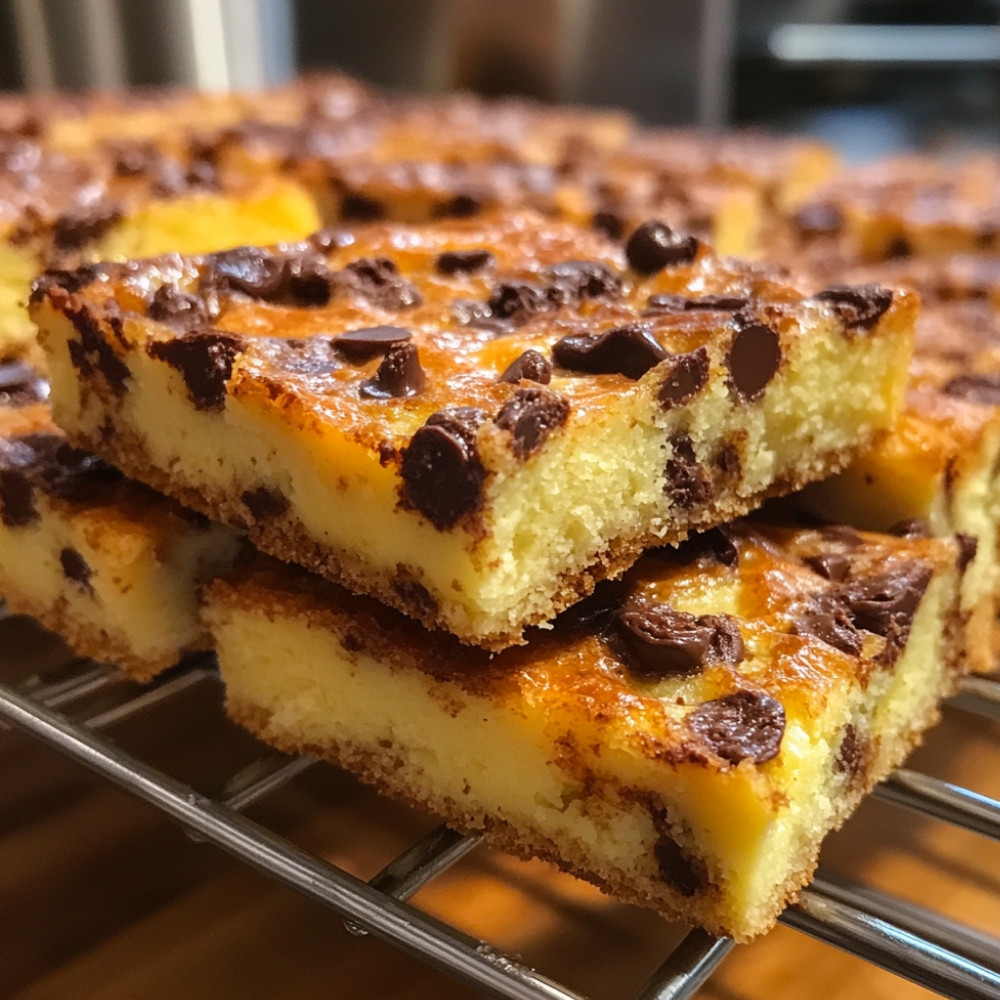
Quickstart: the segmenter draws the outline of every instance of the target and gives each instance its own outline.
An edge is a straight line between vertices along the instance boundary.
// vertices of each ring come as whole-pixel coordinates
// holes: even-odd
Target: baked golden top
[[[873,674],[891,668],[905,645],[916,608],[934,574],[967,557],[952,541],[873,535],[839,527],[798,530],[742,521],[695,537],[679,549],[657,550],[643,558],[621,581],[601,583],[594,595],[559,616],[552,630],[535,630],[526,644],[493,656],[463,647],[449,636],[430,632],[370,599],[356,597],[302,572],[264,558],[237,573],[234,584],[217,584],[226,599],[268,615],[295,615],[335,632],[346,651],[362,653],[502,703],[544,705],[546,717],[572,720],[580,727],[599,726],[605,749],[620,748],[661,763],[694,763],[721,770],[743,764],[765,767],[780,756],[786,725],[797,724],[808,733],[834,691],[867,686]]]
[[[180,370],[194,407],[219,410],[227,394],[267,394],[276,419],[318,427],[326,422],[391,462],[420,426],[437,423],[453,449],[463,451],[488,419],[516,457],[525,458],[573,413],[601,409],[653,369],[660,373],[658,398],[665,410],[683,406],[714,380],[723,381],[735,408],[762,397],[793,343],[824,318],[838,324],[845,338],[878,336],[888,326],[912,319],[914,296],[875,286],[827,289],[811,297],[770,270],[718,257],[696,239],[657,222],[644,223],[623,246],[594,232],[523,215],[440,223],[421,228],[382,225],[321,233],[309,243],[272,249],[243,248],[212,255],[98,266],[73,272],[50,272],[38,281],[32,301],[47,299],[76,323],[86,347],[74,361],[101,370],[112,392],[126,389],[117,351],[144,350]],[[112,323],[115,337],[92,357],[87,351],[87,323]]]

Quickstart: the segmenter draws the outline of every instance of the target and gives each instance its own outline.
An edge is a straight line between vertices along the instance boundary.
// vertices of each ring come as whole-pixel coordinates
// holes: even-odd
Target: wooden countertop
[[[20,732],[0,730],[0,997],[21,1000],[222,1000],[354,1000],[472,1000],[476,992],[378,940],[349,935],[340,918],[204,843],[197,843],[159,813]],[[618,904],[543,864],[527,864],[478,849],[416,896],[416,904],[597,1000],[631,997],[683,933],[648,912]],[[823,864],[995,935],[1000,927],[1000,844],[872,800],[826,847]],[[328,766],[316,765],[249,811],[253,818],[357,875],[367,877],[434,824],[434,820],[389,803]],[[737,948],[699,995],[704,1000],[784,1000],[822,996],[825,1000],[930,997],[926,991],[783,927],[751,946]],[[188,693],[115,727],[110,735],[137,755],[206,792],[217,791],[226,777],[261,753],[251,739],[223,721],[217,685],[208,680]],[[994,797],[1000,797],[1000,724],[950,709],[912,765]],[[18,650],[30,649],[36,662],[57,662],[62,652],[22,620],[3,625],[9,663],[0,664],[0,677],[8,683],[25,670]]]

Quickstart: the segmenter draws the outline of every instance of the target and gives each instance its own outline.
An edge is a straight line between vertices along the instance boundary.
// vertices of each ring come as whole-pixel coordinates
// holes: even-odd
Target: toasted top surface
[[[872,535],[841,527],[797,530],[743,521],[693,538],[679,550],[660,550],[643,558],[621,581],[602,584],[593,596],[560,616],[551,631],[535,631],[528,644],[494,656],[462,648],[442,633],[429,633],[372,600],[355,597],[294,569],[263,559],[214,591],[217,599],[269,615],[300,615],[312,625],[332,628],[349,654],[360,651],[496,701],[526,702],[553,720],[567,719],[580,727],[599,726],[608,746],[626,747],[655,761],[697,763],[724,770],[744,762],[765,765],[779,755],[786,724],[812,731],[833,691],[866,686],[872,673],[890,669],[906,643],[915,611],[935,571],[947,571],[958,555],[953,541]]]
[[[381,225],[321,233],[309,243],[267,250],[246,248],[193,258],[167,258],[46,274],[36,285],[34,303],[48,299],[79,321],[80,304],[116,325],[119,345],[148,344],[147,350],[182,371],[196,407],[221,407],[227,378],[238,394],[252,382],[289,395],[370,445],[397,441],[442,408],[459,408],[476,427],[481,420],[465,408],[494,412],[528,389],[548,400],[568,398],[577,414],[599,409],[656,366],[665,375],[659,398],[668,410],[695,396],[712,374],[727,382],[735,406],[760,396],[795,340],[822,319],[839,324],[845,338],[878,335],[883,319],[913,310],[913,296],[874,286],[830,290],[811,297],[770,270],[720,258],[694,238],[655,222],[642,225],[623,246],[589,230],[520,215],[432,224],[421,228]],[[196,386],[212,368],[208,390]]]

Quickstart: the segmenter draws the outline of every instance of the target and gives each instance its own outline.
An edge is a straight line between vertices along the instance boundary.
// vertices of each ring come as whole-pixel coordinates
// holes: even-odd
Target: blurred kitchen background
[[[861,160],[905,149],[1000,145],[1000,3],[987,0],[445,0],[0,0],[0,86],[4,89],[79,89],[179,83],[214,89],[262,86],[304,72],[338,67],[389,87],[431,92],[464,87],[489,94],[523,94],[554,101],[625,106],[651,124],[697,124],[703,127],[752,126],[815,134],[832,142],[850,159]]]

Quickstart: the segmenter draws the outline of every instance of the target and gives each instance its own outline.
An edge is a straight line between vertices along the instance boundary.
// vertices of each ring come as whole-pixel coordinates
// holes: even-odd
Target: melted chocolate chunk
[[[81,303],[77,308],[66,306],[65,314],[80,335],[80,342],[70,341],[68,345],[71,361],[84,378],[90,378],[99,372],[113,392],[119,395],[125,392],[130,378],[129,368],[117,355],[104,336],[92,309],[87,303]],[[115,314],[116,305],[109,303],[105,307],[106,319],[113,332],[121,330],[121,316]]]
[[[388,311],[398,311],[418,305],[423,301],[416,287],[400,275],[394,263],[387,258],[361,258],[347,265],[332,278],[334,288],[355,297],[363,299],[371,305]]]
[[[1000,406],[1000,374],[970,373],[954,377],[943,385],[943,392],[949,396],[984,405],[993,406]]]
[[[181,331],[190,331],[207,328],[209,324],[208,310],[203,300],[197,296],[185,292],[173,285],[165,284],[158,288],[151,299],[147,311],[149,318],[169,325]]]
[[[286,284],[285,297],[294,305],[312,307],[325,306],[331,298],[333,277],[325,258],[320,254],[312,252],[302,252],[288,257],[284,265]]]
[[[380,399],[412,397],[422,392],[426,384],[426,377],[420,362],[418,347],[411,343],[398,343],[389,347],[374,376],[362,382],[359,391],[362,397]]]
[[[703,862],[689,857],[669,833],[661,833],[653,847],[662,880],[687,898],[708,886],[708,876]]]
[[[839,749],[834,764],[837,771],[847,775],[849,779],[854,780],[859,779],[866,775],[871,766],[872,760],[872,748],[870,740],[859,735],[856,728],[853,724],[847,723],[844,728]]]
[[[599,334],[582,334],[566,336],[553,345],[553,358],[558,365],[567,370],[592,374],[616,373],[636,381],[648,371],[668,356],[666,351],[658,344],[647,327],[640,325],[631,325],[613,329]]]
[[[735,312],[746,307],[750,303],[746,297],[738,296],[710,295],[693,298],[672,294],[650,295],[644,315],[674,314],[692,311],[706,311]]]
[[[289,500],[282,491],[272,487],[263,486],[241,492],[241,500],[256,521],[262,521],[278,517],[286,513],[290,505]]]
[[[831,303],[848,332],[869,331],[876,325],[881,317],[891,306],[893,299],[893,292],[876,284],[865,284],[856,286],[836,285],[814,294],[813,299]]]
[[[472,250],[470,251],[453,251],[441,253],[435,260],[435,266],[438,273],[447,276],[474,273],[495,264],[495,256],[487,250]]]
[[[602,232],[612,239],[617,240],[623,236],[625,223],[621,216],[611,211],[599,211],[593,214],[592,225],[598,232]]]
[[[800,234],[806,238],[810,238],[835,235],[842,231],[845,221],[843,214],[839,207],[834,203],[825,201],[817,201],[803,206],[796,212],[793,218],[793,223]]]
[[[675,506],[685,509],[690,509],[705,504],[711,498],[713,491],[710,479],[697,459],[691,439],[686,435],[680,434],[671,439],[672,453],[665,466],[665,492]]]
[[[610,298],[620,295],[622,287],[621,279],[605,265],[597,261],[571,260],[550,266],[543,272],[543,276],[553,287],[556,297],[563,304],[573,304],[585,298]]]
[[[914,539],[931,537],[930,527],[926,520],[919,518],[912,518],[903,520],[894,524],[888,529],[888,533],[894,535],[901,537]]]
[[[960,533],[955,536],[959,551],[957,562],[957,566],[960,573],[964,572],[975,557],[978,549],[978,538],[974,536],[962,533]]]
[[[854,623],[848,608],[838,593],[821,593],[811,594],[808,599],[798,610],[792,625],[792,634],[813,637],[851,656],[860,656],[863,640]]]
[[[661,383],[657,398],[662,407],[668,410],[687,403],[703,389],[708,380],[709,362],[707,350],[702,347],[690,353],[671,356],[666,363],[667,373]]]
[[[373,222],[385,218],[387,213],[384,205],[376,199],[353,192],[349,192],[342,195],[340,206],[340,219],[344,222],[356,223]]]
[[[726,361],[730,376],[730,386],[736,397],[743,402],[751,402],[761,397],[766,387],[778,370],[782,356],[780,341],[777,333],[769,327],[748,317],[737,315],[738,325]]]
[[[771,696],[761,692],[743,690],[700,705],[688,718],[688,725],[708,748],[734,765],[748,759],[757,764],[763,764],[777,756],[785,730],[786,720],[783,706]]]
[[[476,431],[486,418],[484,411],[471,407],[460,407],[443,410],[431,415],[402,452],[401,474],[402,480],[401,500],[404,504],[417,510],[440,530],[450,528],[463,516],[475,510],[481,502],[486,472],[480,461],[476,445]]]
[[[629,265],[639,274],[646,276],[651,275],[669,266],[676,266],[689,263],[695,258],[700,244],[696,237],[672,230],[668,225],[654,221],[649,221],[638,227],[626,244],[625,251]]]
[[[93,593],[93,588],[91,584],[92,570],[81,553],[74,548],[68,547],[62,549],[59,557],[61,566],[65,577],[78,585],[80,589],[88,593]]]
[[[503,282],[494,288],[487,303],[490,316],[503,320],[509,320],[518,325],[525,323],[534,315],[547,311],[552,307],[547,288],[536,282]]]
[[[482,202],[470,194],[460,194],[435,207],[433,214],[436,219],[457,218],[468,218],[479,214],[483,208]]]
[[[858,578],[843,585],[840,592],[848,608],[855,626],[884,637],[887,641],[884,659],[893,662],[907,641],[915,612],[933,575],[931,568],[916,563],[873,577]]]
[[[407,329],[395,326],[379,326],[348,331],[334,338],[333,343],[337,350],[354,363],[364,363],[379,355],[384,355],[389,349],[406,343],[412,339],[412,333]]]
[[[18,468],[0,468],[0,519],[5,526],[11,528],[22,527],[34,522],[39,516],[35,501],[34,485],[25,471]]]
[[[99,202],[68,212],[58,217],[53,226],[53,240],[56,247],[62,250],[70,250],[77,249],[102,237],[123,217],[119,206],[103,202]]]
[[[498,378],[498,382],[518,384],[523,379],[546,385],[551,382],[552,374],[552,367],[548,360],[539,352],[533,349],[528,349],[514,360]]]
[[[738,625],[729,615],[705,615],[697,617],[664,604],[633,598],[622,610],[617,619],[617,634],[625,649],[630,669],[652,680],[672,676],[690,676],[700,673],[709,663],[739,664],[746,654]]]
[[[24,435],[0,441],[0,520],[10,528],[32,523],[38,516],[35,500],[36,489],[54,497],[74,503],[87,504],[109,499],[123,478],[121,473],[92,454],[72,447],[58,433]]]
[[[255,299],[270,300],[277,298],[285,288],[286,278],[283,258],[269,251],[254,247],[239,247],[212,255],[205,272],[202,276],[200,286],[202,291],[213,290],[241,292]]]
[[[826,579],[836,583],[842,582],[846,577],[850,569],[850,560],[845,554],[837,552],[830,552],[806,557],[802,560],[818,574]]]
[[[511,433],[511,449],[516,457],[523,460],[538,450],[553,430],[562,426],[569,417],[570,403],[563,395],[541,388],[528,387],[518,389],[502,408],[494,420],[497,426]]]
[[[45,401],[48,397],[48,382],[26,363],[17,361],[0,364],[0,407],[17,408],[34,403]]]
[[[165,341],[153,341],[148,344],[147,351],[151,356],[167,363],[179,371],[187,388],[189,397],[198,410],[217,411],[224,407],[226,396],[226,383],[231,376],[234,360],[244,347],[238,337],[218,331],[205,331],[190,334],[184,337]]]

